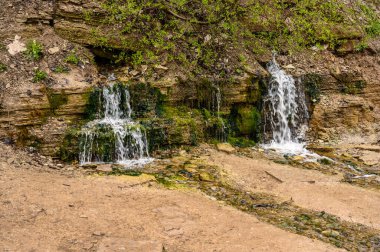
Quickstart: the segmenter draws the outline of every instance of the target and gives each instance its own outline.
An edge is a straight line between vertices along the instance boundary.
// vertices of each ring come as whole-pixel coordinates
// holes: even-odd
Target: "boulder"
[[[217,149],[220,151],[225,152],[230,154],[235,152],[236,150],[231,144],[227,143],[218,143],[217,145]]]

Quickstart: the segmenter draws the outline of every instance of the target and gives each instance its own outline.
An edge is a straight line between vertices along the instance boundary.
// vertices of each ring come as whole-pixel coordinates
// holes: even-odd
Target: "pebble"
[[[92,234],[95,236],[104,236],[105,234],[105,233],[98,231],[97,231]]]

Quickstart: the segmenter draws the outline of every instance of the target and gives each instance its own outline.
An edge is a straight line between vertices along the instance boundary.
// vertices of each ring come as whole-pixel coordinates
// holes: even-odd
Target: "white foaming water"
[[[274,58],[268,65],[268,70],[272,77],[270,79],[268,95],[265,101],[268,109],[268,117],[267,117],[272,135],[270,141],[262,146],[267,149],[274,149],[281,153],[291,155],[315,156],[316,154],[312,153],[305,149],[305,144],[304,140],[307,129],[308,129],[307,122],[309,116],[305,102],[305,98],[304,93],[297,89],[294,78],[283,70],[282,70]]]
[[[81,130],[80,149],[80,155],[79,159],[81,164],[96,163],[108,163],[113,162],[127,166],[144,165],[154,160],[149,157],[147,140],[145,132],[140,125],[131,119],[130,95],[127,89],[120,85],[112,84],[102,89],[100,102],[102,109],[99,116],[103,118],[94,120],[86,124]]]

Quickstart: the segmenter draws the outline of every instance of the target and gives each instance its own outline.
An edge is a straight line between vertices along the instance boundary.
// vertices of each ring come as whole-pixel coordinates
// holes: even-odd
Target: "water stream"
[[[221,104],[222,100],[222,96],[221,91],[219,85],[215,85],[214,87],[216,91],[215,95],[216,101],[216,111],[218,120],[221,124],[221,135],[219,136],[219,140],[223,142],[226,142],[227,140],[227,134],[226,132],[227,128],[222,117],[220,116]]]
[[[102,89],[99,97],[100,109],[98,113],[98,118],[86,124],[81,130],[80,145],[80,155],[79,159],[81,164],[96,163],[116,163],[128,166],[143,165],[153,160],[149,157],[147,139],[145,131],[139,124],[133,121],[131,117],[132,111],[130,103],[130,95],[128,90],[124,85],[111,84]]]

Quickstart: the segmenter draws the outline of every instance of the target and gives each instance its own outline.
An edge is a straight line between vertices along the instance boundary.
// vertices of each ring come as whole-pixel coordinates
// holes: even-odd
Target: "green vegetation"
[[[7,69],[7,67],[4,63],[0,62],[0,73],[5,72]]]
[[[252,140],[244,137],[235,137],[229,136],[228,139],[228,143],[232,144],[231,145],[244,148],[248,147],[252,147],[256,145],[255,141]]]
[[[48,76],[47,73],[39,69],[37,69],[36,71],[35,69],[35,74],[33,78],[33,82],[35,83],[40,82],[46,79],[47,79]]]
[[[380,20],[375,11],[366,5],[361,3],[360,8],[365,15],[367,20],[366,26],[365,29],[366,33],[371,37],[375,37],[380,35]]]
[[[362,80],[357,80],[359,81],[349,82],[342,83],[343,85],[343,86],[341,90],[343,93],[355,95],[356,94],[361,93],[366,86],[366,82]]]
[[[53,72],[56,73],[67,73],[71,70],[70,69],[62,65],[59,65],[53,69]]]
[[[71,51],[69,55],[65,58],[65,62],[75,65],[78,65],[80,61],[79,57],[76,54],[75,50],[73,51]]]
[[[109,14],[104,17],[94,16],[87,12],[83,12],[84,19],[88,24],[98,23],[99,25],[91,31],[91,40],[96,42],[95,46],[108,50],[113,48],[117,49],[113,54],[118,54],[115,61],[129,63],[135,67],[144,64],[156,64],[163,60],[180,64],[190,70],[189,75],[196,76],[200,73],[218,74],[221,78],[228,78],[232,73],[241,74],[242,68],[250,54],[259,54],[273,49],[282,53],[291,53],[312,46],[328,45],[330,49],[336,49],[347,40],[351,39],[362,38],[366,32],[370,36],[377,36],[379,28],[379,23],[375,13],[371,8],[357,0],[351,1],[348,5],[339,0],[327,0],[266,1],[250,0],[242,2],[237,0],[222,1],[186,0],[177,1],[171,0],[147,0],[137,1],[110,0],[99,1],[102,9]],[[227,59],[230,64],[225,64]],[[231,50],[237,51],[231,54]]]
[[[43,48],[42,44],[38,42],[35,40],[31,41],[29,41],[26,46],[26,52],[25,52],[27,56],[30,60],[37,61],[42,58],[43,52]]]
[[[362,41],[360,43],[355,46],[355,50],[358,52],[362,52],[364,51],[368,48],[368,44],[366,42]]]
[[[112,168],[112,172],[109,173],[109,175],[120,176],[132,176],[136,177],[142,175],[142,172],[138,170],[133,170],[127,169],[126,170],[124,166],[113,165]]]
[[[53,93],[49,88],[47,91],[48,101],[49,99],[50,108],[53,114],[55,114],[55,111],[63,105],[67,104],[68,100],[68,96],[63,91],[60,93]]]
[[[320,89],[320,85],[322,82],[323,81],[321,76],[317,74],[306,74],[308,75],[304,76],[302,81],[305,87],[306,94],[309,96],[312,103],[316,103],[320,101],[321,90]]]
[[[78,160],[79,152],[79,146],[80,130],[80,126],[76,126],[78,127],[71,127],[67,130],[58,150],[57,155],[62,161],[66,162],[70,162],[76,160]]]

